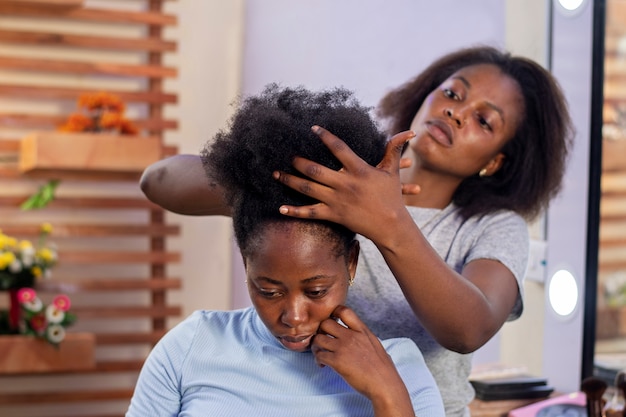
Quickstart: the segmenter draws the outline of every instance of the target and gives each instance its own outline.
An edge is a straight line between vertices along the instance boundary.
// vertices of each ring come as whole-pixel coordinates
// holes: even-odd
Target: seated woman
[[[372,164],[379,162],[384,154],[385,137],[370,118],[367,109],[360,106],[347,91],[339,89],[317,93],[272,85],[258,96],[247,98],[241,102],[227,130],[219,132],[202,152],[209,179],[222,185],[233,218],[234,232],[244,262],[248,289],[254,307],[233,311],[198,311],[168,332],[150,353],[140,374],[127,416],[381,416],[443,417],[444,413],[440,394],[419,350],[411,340],[402,338],[380,341],[344,303],[356,271],[359,247],[353,232],[336,223],[287,217],[280,214],[278,208],[283,204],[311,204],[311,200],[273,180],[271,173],[278,169],[296,174],[291,166],[294,155],[303,156],[336,170],[341,168],[340,163],[309,129],[317,123],[338,134],[362,158]]]

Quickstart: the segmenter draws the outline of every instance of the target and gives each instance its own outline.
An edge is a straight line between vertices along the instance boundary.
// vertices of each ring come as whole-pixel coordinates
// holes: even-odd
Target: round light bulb
[[[574,312],[578,302],[578,285],[573,275],[568,270],[558,270],[549,281],[548,294],[550,305],[555,312],[560,316],[568,316]]]
[[[559,4],[565,9],[569,11],[573,11],[577,9],[581,6],[584,1],[585,0],[559,0]]]

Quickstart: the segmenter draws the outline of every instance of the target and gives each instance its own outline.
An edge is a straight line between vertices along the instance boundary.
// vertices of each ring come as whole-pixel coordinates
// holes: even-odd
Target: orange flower
[[[93,128],[93,120],[87,116],[79,113],[72,113],[68,118],[67,122],[59,128],[60,131],[69,132],[79,132],[88,131]]]
[[[123,134],[132,135],[136,135],[140,132],[139,131],[130,121],[126,119],[122,119],[119,128],[120,126],[120,133]]]
[[[101,116],[99,122],[99,127],[104,130],[115,130],[119,128],[123,119],[121,114],[119,113],[108,111],[104,111]]]
[[[124,103],[122,101],[118,96],[104,92],[99,92],[92,94],[84,94],[79,97],[78,104],[80,108],[84,108],[90,111],[101,109],[119,113],[123,113],[125,109]]]

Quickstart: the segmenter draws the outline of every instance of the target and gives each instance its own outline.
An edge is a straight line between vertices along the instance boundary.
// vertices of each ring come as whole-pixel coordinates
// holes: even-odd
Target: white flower
[[[28,254],[22,254],[22,262],[25,268],[30,268],[34,263],[35,259],[34,252],[32,255]]]
[[[65,313],[62,311],[56,308],[56,306],[52,304],[51,304],[47,306],[46,311],[46,320],[50,323],[61,323],[65,317]]]
[[[65,335],[65,330],[61,325],[57,324],[53,324],[47,327],[46,336],[49,342],[54,343],[59,343],[64,339]]]
[[[39,312],[43,308],[43,304],[41,300],[37,297],[36,296],[33,300],[25,302],[22,304],[25,309],[31,312]]]
[[[22,271],[22,265],[20,261],[18,259],[14,259],[9,265],[8,268],[10,272],[16,274]]]

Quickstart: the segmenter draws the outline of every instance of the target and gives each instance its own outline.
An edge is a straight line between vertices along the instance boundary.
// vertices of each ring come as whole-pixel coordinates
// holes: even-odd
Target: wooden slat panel
[[[25,114],[0,113],[0,127],[24,128],[33,129],[54,129],[64,124],[67,119],[68,115],[57,115]],[[148,119],[129,119],[137,128],[155,131],[160,131],[168,129],[178,129],[178,124],[177,120]]]
[[[177,77],[177,72],[176,68],[150,65],[133,65],[113,63],[95,62],[64,61],[47,59],[27,58],[0,56],[0,68],[16,70],[23,70],[43,72],[63,73],[65,74],[69,73],[85,75],[106,75],[136,77],[149,77],[156,78]]]
[[[159,278],[155,279],[133,278],[81,279],[75,282],[69,283],[49,281],[42,281],[37,284],[37,290],[45,292],[63,292],[70,293],[90,291],[125,291],[142,290],[157,291],[175,289],[180,289],[182,285],[180,278]]]
[[[127,333],[96,334],[96,342],[98,346],[109,345],[150,344],[152,345],[156,343],[162,338],[166,331],[155,331],[148,333],[138,333],[140,332]]]
[[[35,6],[8,4],[0,2],[0,14],[7,15],[58,18],[83,21],[142,24],[160,26],[171,26],[177,24],[177,17],[173,15],[156,12],[137,12],[88,7],[68,10],[52,10]]]
[[[77,209],[85,209],[89,208],[94,209],[157,209],[159,207],[144,198],[110,198],[88,197],[71,198],[59,197],[49,204],[48,208],[53,209],[66,209],[70,208]],[[0,196],[0,206],[12,207],[19,208],[20,204],[28,198],[28,194],[21,196]]]
[[[80,7],[84,4],[84,0],[0,0],[0,4],[5,3],[17,5],[34,5],[38,7],[63,8],[73,8]]]
[[[14,84],[0,84],[0,96],[20,98],[21,99],[34,99],[39,100],[43,99],[66,100],[77,100],[81,95],[97,93],[100,90],[81,88],[72,88],[41,86],[37,86]],[[107,89],[108,93],[116,95],[122,100],[127,103],[169,104],[177,103],[177,95],[160,92],[140,91],[128,91]]]
[[[178,306],[152,307],[130,306],[113,306],[115,307],[104,306],[100,307],[96,306],[72,306],[72,311],[83,320],[89,319],[120,318],[162,318],[180,316],[182,313],[182,308]]]
[[[132,236],[145,236],[149,237],[158,236],[178,235],[180,231],[179,225],[167,225],[149,224],[145,225],[135,224],[125,224],[107,225],[63,224],[55,223],[51,236],[52,238],[87,237],[109,237]],[[3,224],[0,220],[0,229],[6,234],[14,236],[37,236],[40,230],[40,226],[34,224],[30,225],[26,224]]]
[[[0,177],[7,179],[29,178],[30,179],[42,179],[47,180],[51,178],[55,178],[61,180],[100,181],[138,181],[142,173],[124,172],[111,172],[79,171],[73,172],[65,170],[37,170],[36,172],[22,173],[18,170],[17,164],[10,167],[0,165]]]
[[[85,265],[92,264],[125,264],[148,263],[164,264],[169,263],[175,263],[180,262],[181,256],[179,252],[160,252],[114,251],[59,251],[59,264]]]
[[[175,42],[162,40],[157,38],[129,38],[79,35],[63,33],[19,31],[15,30],[0,30],[0,42],[27,45],[51,45],[58,46],[102,49],[132,51],[161,52],[173,52],[178,48]]]
[[[90,372],[103,372],[107,373],[118,372],[139,371],[143,365],[144,361],[140,360],[130,361],[104,361],[96,362],[96,368],[92,371],[83,371],[87,373]]]
[[[96,401],[109,400],[122,400],[131,399],[134,388],[124,388],[122,389],[102,389],[95,391],[56,391],[20,393],[0,394],[0,405],[19,404],[32,404],[35,397],[37,404],[65,403],[74,402]]]
[[[0,139],[0,152],[5,152],[10,153],[15,152],[19,152],[20,148],[20,144],[19,141],[15,140],[4,140]]]

